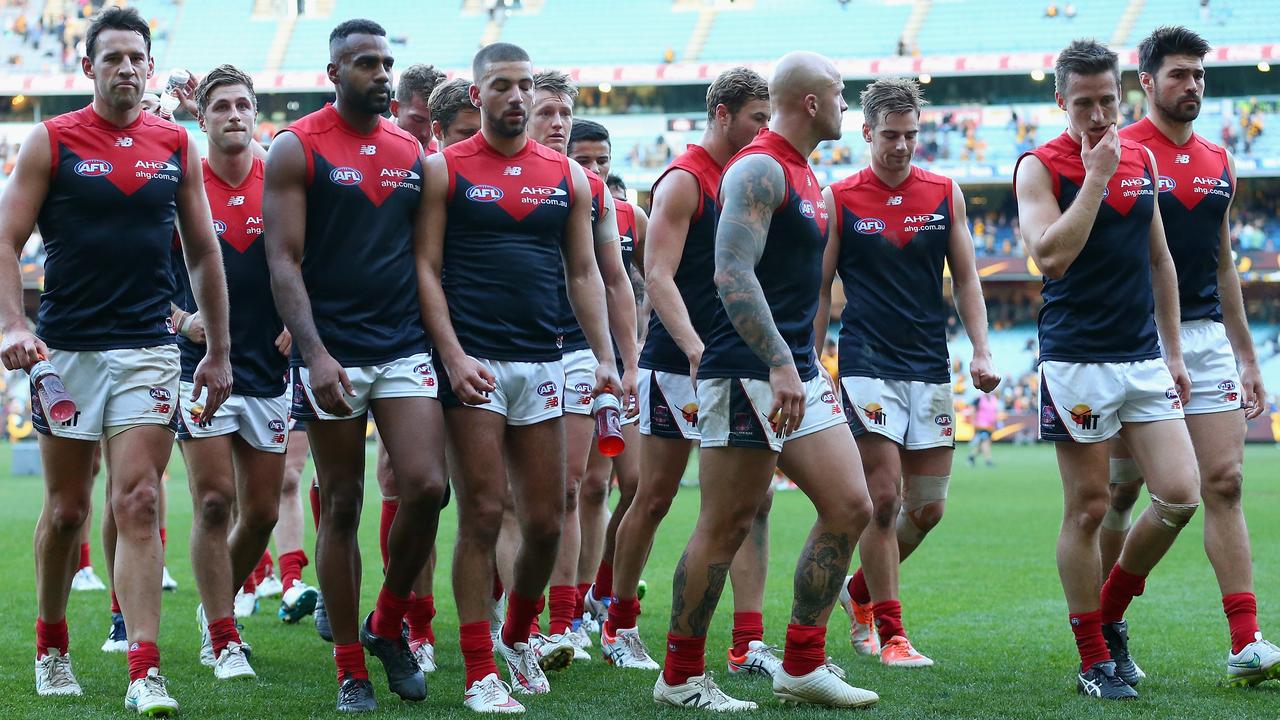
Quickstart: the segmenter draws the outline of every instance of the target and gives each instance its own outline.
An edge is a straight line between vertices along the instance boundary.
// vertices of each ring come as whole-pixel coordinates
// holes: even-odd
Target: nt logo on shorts
[[[886,424],[887,417],[881,405],[873,402],[862,408],[861,409],[866,419],[876,425],[883,426]]]
[[[1082,430],[1097,430],[1100,415],[1093,413],[1091,408],[1087,405],[1083,404],[1078,404],[1070,409],[1069,413],[1073,422]]]

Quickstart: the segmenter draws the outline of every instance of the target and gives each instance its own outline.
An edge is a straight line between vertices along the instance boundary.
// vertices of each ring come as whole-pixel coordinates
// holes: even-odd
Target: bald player
[[[879,701],[877,694],[846,684],[843,671],[828,661],[825,649],[826,624],[838,595],[856,542],[869,520],[871,504],[857,451],[830,377],[817,362],[813,334],[829,215],[820,187],[806,159],[821,141],[839,139],[845,103],[841,76],[829,60],[813,53],[792,53],[779,60],[769,85],[773,111],[769,126],[729,162],[720,181],[721,211],[715,239],[715,284],[724,308],[712,325],[698,371],[701,509],[696,527],[674,573],[672,611],[665,665],[652,693],[656,703],[718,711],[755,710],[756,703],[731,699],[705,672],[705,637],[734,556],[744,539],[779,465],[813,502],[817,517],[796,565],[792,610],[781,669],[773,674],[773,695],[784,701],[839,707],[864,707]]]

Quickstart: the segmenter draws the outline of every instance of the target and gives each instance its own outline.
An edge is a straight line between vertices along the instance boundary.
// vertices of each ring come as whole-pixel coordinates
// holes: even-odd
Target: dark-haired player
[[[1178,279],[1182,351],[1192,383],[1184,414],[1200,471],[1200,492],[1205,514],[1205,549],[1217,577],[1230,630],[1227,678],[1232,685],[1252,685],[1280,676],[1280,648],[1260,636],[1252,575],[1250,543],[1241,501],[1243,450],[1247,419],[1258,417],[1264,409],[1266,397],[1248,325],[1230,242],[1229,212],[1236,181],[1234,161],[1228,151],[1193,131],[1205,90],[1203,58],[1211,49],[1202,37],[1183,27],[1160,27],[1139,44],[1139,78],[1148,100],[1148,117],[1121,130],[1121,137],[1141,144],[1153,154],[1161,173],[1158,183],[1160,214]],[[1141,486],[1142,472],[1122,444],[1114,442],[1111,464],[1111,504],[1100,530],[1104,573],[1115,567],[1130,524],[1130,514]],[[1113,644],[1127,637],[1127,623],[1120,617],[1103,617],[1104,636]],[[1145,579],[1116,570],[1112,584],[1141,585]],[[1120,676],[1136,681],[1141,675],[1135,665]]]
[[[339,681],[338,708],[344,711],[371,711],[376,705],[364,660],[365,647],[383,662],[391,689],[404,700],[421,700],[426,696],[425,678],[401,634],[413,585],[433,544],[444,488],[442,423],[428,341],[420,316],[412,246],[413,226],[421,197],[423,152],[418,140],[381,116],[390,108],[392,56],[384,29],[369,20],[350,20],[339,25],[330,33],[328,75],[336,90],[336,102],[299,120],[274,139],[267,162],[264,207],[267,247],[276,306],[293,336],[293,415],[305,420],[320,480],[321,502],[316,563],[333,640]],[[357,607],[361,569],[356,538],[363,494],[366,415],[372,410],[397,480],[401,510],[389,531],[389,561],[376,607],[361,626]]]
[[[82,527],[90,505],[94,449],[104,437],[111,474],[110,500],[118,532],[113,576],[129,637],[127,709],[150,715],[170,715],[178,710],[159,671],[157,640],[160,619],[162,552],[157,522],[160,478],[172,450],[173,434],[169,424],[178,408],[180,363],[168,312],[173,292],[170,255],[175,224],[182,229],[195,297],[205,311],[206,351],[192,375],[195,393],[208,389],[201,420],[211,419],[232,387],[225,282],[194,140],[180,127],[143,112],[140,103],[146,81],[153,71],[149,26],[135,10],[110,7],[94,16],[88,27],[82,70],[94,83],[92,104],[38,125],[22,145],[14,174],[0,202],[0,242],[10,249],[9,262],[0,263],[0,319],[5,333],[0,355],[7,370],[26,368],[45,358],[56,367],[78,412],[63,423],[52,420],[33,390],[33,423],[38,430],[47,491],[35,538],[37,585],[35,688],[40,695],[81,695],[68,658],[66,607]],[[46,278],[35,335],[28,330],[22,308],[20,272],[15,258],[38,222],[47,249]]]
[[[1109,649],[1102,632],[1103,617],[1120,618],[1147,576],[1197,510],[1198,473],[1182,410],[1190,385],[1181,352],[1176,279],[1155,197],[1160,172],[1149,151],[1117,134],[1121,76],[1116,54],[1093,40],[1074,41],[1057,56],[1055,74],[1057,103],[1067,114],[1068,130],[1020,159],[1014,178],[1021,226],[1029,254],[1044,274],[1043,305],[1038,318],[1041,383],[1041,438],[1054,441],[1065,495],[1064,517],[1057,545],[1057,562],[1080,658],[1077,689],[1088,697],[1134,699],[1138,694],[1123,679],[1123,667],[1111,658],[1128,658],[1122,642]],[[1097,535],[1107,505],[1108,443],[1119,433],[1147,475],[1152,503],[1132,530],[1101,597]]]

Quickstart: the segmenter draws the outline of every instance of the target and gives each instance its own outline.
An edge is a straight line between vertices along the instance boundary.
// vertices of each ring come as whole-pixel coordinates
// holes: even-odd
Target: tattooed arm
[[[778,331],[754,268],[763,254],[772,216],[785,197],[785,176],[779,163],[768,155],[756,154],[744,157],[729,168],[723,177],[721,193],[723,204],[715,239],[715,284],[730,321],[747,346],[769,367],[771,388],[774,396],[769,416],[777,435],[788,435],[799,426],[804,414],[804,390],[796,370],[791,350]]]

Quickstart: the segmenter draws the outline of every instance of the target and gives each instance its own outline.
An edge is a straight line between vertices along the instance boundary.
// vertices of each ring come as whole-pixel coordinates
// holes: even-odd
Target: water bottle
[[[622,435],[620,420],[621,403],[617,397],[606,391],[597,396],[594,401],[592,411],[596,421],[596,432],[598,448],[601,454],[607,457],[614,457],[622,453],[625,448],[625,441]]]
[[[73,418],[77,410],[75,403],[67,391],[53,364],[46,360],[42,360],[33,365],[29,372],[30,378],[37,391],[39,401],[48,417],[57,422],[65,422]]]
[[[182,69],[175,69],[170,73],[165,90],[160,97],[160,111],[163,116],[172,118],[174,111],[180,106],[180,100],[177,94],[177,88],[186,86],[190,79],[190,74]]]

